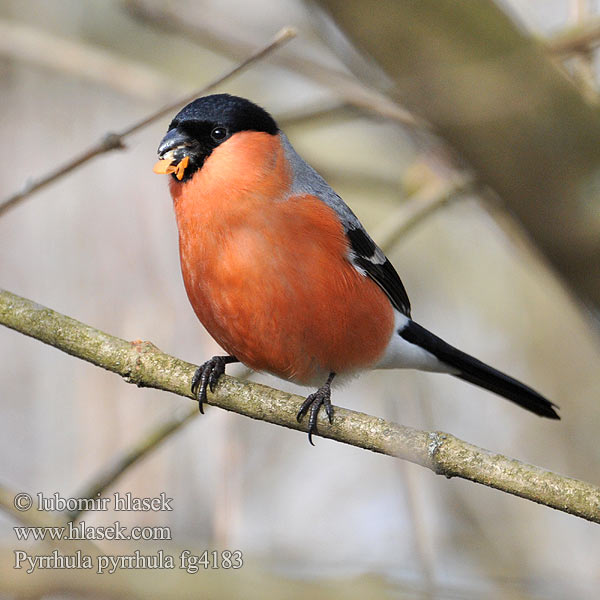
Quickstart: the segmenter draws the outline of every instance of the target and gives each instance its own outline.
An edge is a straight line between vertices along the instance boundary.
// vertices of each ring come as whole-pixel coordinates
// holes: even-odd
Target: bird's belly
[[[323,214],[311,227],[310,236],[301,220],[304,211],[293,211],[289,218],[253,223],[251,218],[242,225],[227,229],[226,235],[214,236],[215,227],[196,229],[196,236],[180,238],[181,263],[187,293],[197,316],[211,335],[228,352],[253,369],[268,372],[289,380],[307,384],[323,380],[330,372],[349,373],[371,367],[382,356],[393,332],[394,324],[393,309],[388,299],[375,283],[358,272],[346,258],[347,243],[337,218],[323,223]],[[201,231],[210,231],[212,235],[204,235]],[[316,225],[323,231],[313,231]]]

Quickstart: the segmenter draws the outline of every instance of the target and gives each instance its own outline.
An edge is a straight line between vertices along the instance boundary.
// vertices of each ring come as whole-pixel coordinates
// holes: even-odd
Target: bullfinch
[[[448,344],[412,320],[409,298],[396,270],[347,205],[324,180],[296,151],[270,114],[245,98],[219,93],[194,100],[175,116],[158,148],[159,159],[153,171],[171,175],[169,184],[178,226],[181,267],[187,295],[199,320],[228,355],[213,357],[197,369],[191,384],[201,411],[209,388],[213,391],[227,364],[239,361],[254,370],[266,372],[297,383],[319,388],[307,397],[297,413],[299,422],[308,413],[309,442],[316,431],[318,412],[322,406],[332,423],[331,384],[369,369],[409,368],[450,374],[498,394],[541,416],[558,419],[554,404],[529,387]]]

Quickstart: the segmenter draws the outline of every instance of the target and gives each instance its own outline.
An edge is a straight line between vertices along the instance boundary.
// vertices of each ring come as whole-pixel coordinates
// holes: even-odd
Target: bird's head
[[[170,174],[179,181],[187,181],[201,168],[206,160],[216,148],[225,143],[238,132],[247,131],[263,132],[274,135],[278,132],[278,125],[265,110],[246,99],[228,94],[217,94],[198,98],[182,109],[171,122],[167,133],[162,140],[158,148],[159,161],[154,165],[154,172],[161,174]]]

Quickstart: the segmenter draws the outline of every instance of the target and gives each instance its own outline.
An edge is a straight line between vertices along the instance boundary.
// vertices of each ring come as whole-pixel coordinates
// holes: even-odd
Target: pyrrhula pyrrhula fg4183
[[[246,99],[220,93],[195,100],[177,113],[158,149],[159,159],[154,172],[171,174],[170,185],[178,226],[181,265],[186,291],[196,315],[215,340],[228,352],[228,356],[215,356],[198,369],[191,384],[201,409],[209,386],[212,391],[228,363],[237,362],[300,384],[321,386],[303,402],[298,414],[299,421],[309,411],[308,436],[315,432],[319,408],[323,405],[331,422],[331,386],[334,378],[375,368],[410,368],[451,374],[496,393],[541,416],[559,419],[552,403],[527,386],[459,350],[412,321],[409,298],[396,271],[351,210],[318,173],[299,156],[269,113]]]

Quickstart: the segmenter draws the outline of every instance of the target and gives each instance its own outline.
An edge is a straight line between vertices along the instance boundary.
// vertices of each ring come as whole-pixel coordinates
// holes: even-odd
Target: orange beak
[[[153,172],[159,174],[174,174],[179,181],[183,178],[185,170],[189,163],[189,156],[185,156],[177,165],[172,165],[173,159],[164,159],[160,160],[155,164],[153,168]]]

